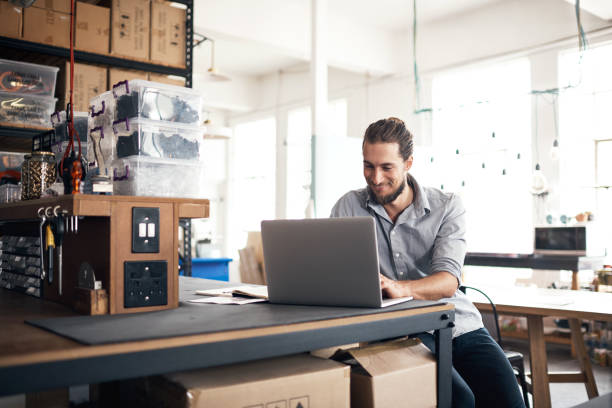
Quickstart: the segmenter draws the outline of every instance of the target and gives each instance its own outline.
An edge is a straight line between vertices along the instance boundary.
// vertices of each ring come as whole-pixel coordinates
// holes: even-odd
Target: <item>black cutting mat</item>
[[[178,308],[169,310],[141,313],[113,315],[64,317],[25,321],[30,324],[84,344],[94,345],[165,338],[179,336],[209,333],[297,323],[312,321],[349,317],[429,306],[441,303],[428,301],[413,301],[380,309],[339,307],[284,305],[264,303],[235,305],[194,304],[186,301],[200,296],[194,294],[196,290],[239,285],[201,279],[180,277],[179,281],[180,295],[180,304]]]

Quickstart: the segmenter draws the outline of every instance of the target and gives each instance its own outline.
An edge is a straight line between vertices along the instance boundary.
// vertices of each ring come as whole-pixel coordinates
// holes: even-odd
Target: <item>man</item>
[[[398,118],[388,118],[372,123],[365,132],[362,146],[364,171],[367,188],[346,193],[332,209],[331,217],[370,216],[376,219],[378,248],[380,256],[381,288],[389,298],[412,296],[416,299],[443,300],[455,304],[456,318],[453,333],[453,350],[452,399],[454,407],[525,407],[524,402],[512,369],[502,350],[485,329],[478,311],[459,289],[461,270],[466,251],[465,232],[465,211],[458,196],[435,189],[421,187],[409,173],[413,160],[413,136]],[[435,352],[433,335],[424,333],[419,336],[427,347]]]

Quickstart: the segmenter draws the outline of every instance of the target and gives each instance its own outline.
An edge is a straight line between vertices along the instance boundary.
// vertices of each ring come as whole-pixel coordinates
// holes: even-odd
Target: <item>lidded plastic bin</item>
[[[53,97],[55,91],[56,79],[59,68],[51,66],[27,63],[16,61],[0,59],[0,92],[24,94]]]
[[[204,166],[201,162],[187,160],[155,158],[142,156],[132,156],[114,160],[113,165],[113,194],[119,195],[189,198],[205,198],[206,193],[205,189]]]
[[[30,94],[14,93],[0,92],[0,122],[17,124],[21,124],[29,126],[50,127],[51,124],[50,119],[51,113],[55,110],[55,106],[57,99],[53,97]]]
[[[115,150],[117,159],[134,155],[169,159],[200,160],[202,151],[204,128],[177,123],[156,121],[138,118],[118,120],[113,123],[114,140],[116,144]]]
[[[89,130],[86,148],[82,154],[85,154],[89,171],[93,171],[96,167],[98,170],[93,172],[102,175],[112,176],[112,170],[111,168],[112,162],[115,158],[115,144],[113,139],[112,128],[108,128],[100,126]]]
[[[57,141],[65,141],[69,140],[69,136],[66,111],[60,111],[58,112],[54,112],[51,116],[51,122],[55,130],[56,138]],[[88,120],[88,112],[74,112],[73,121],[74,119],[74,128],[82,142],[86,142],[87,138]],[[75,144],[76,142],[76,133],[75,135]]]
[[[199,92],[189,88],[140,80],[120,81],[112,86],[112,92],[115,99],[114,120],[139,117],[140,118],[196,125],[200,125],[203,121],[202,109],[203,105],[203,98]]]

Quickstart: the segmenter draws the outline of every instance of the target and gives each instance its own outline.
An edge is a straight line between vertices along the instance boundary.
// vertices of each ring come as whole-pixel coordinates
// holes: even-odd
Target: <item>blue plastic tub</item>
[[[229,263],[233,260],[230,258],[192,258],[192,277],[203,278],[224,281],[229,281]]]

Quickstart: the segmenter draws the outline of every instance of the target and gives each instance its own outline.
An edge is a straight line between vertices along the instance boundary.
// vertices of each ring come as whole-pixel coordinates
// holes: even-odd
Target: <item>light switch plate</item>
[[[159,253],[160,212],[159,208],[151,207],[132,207],[132,253]]]

